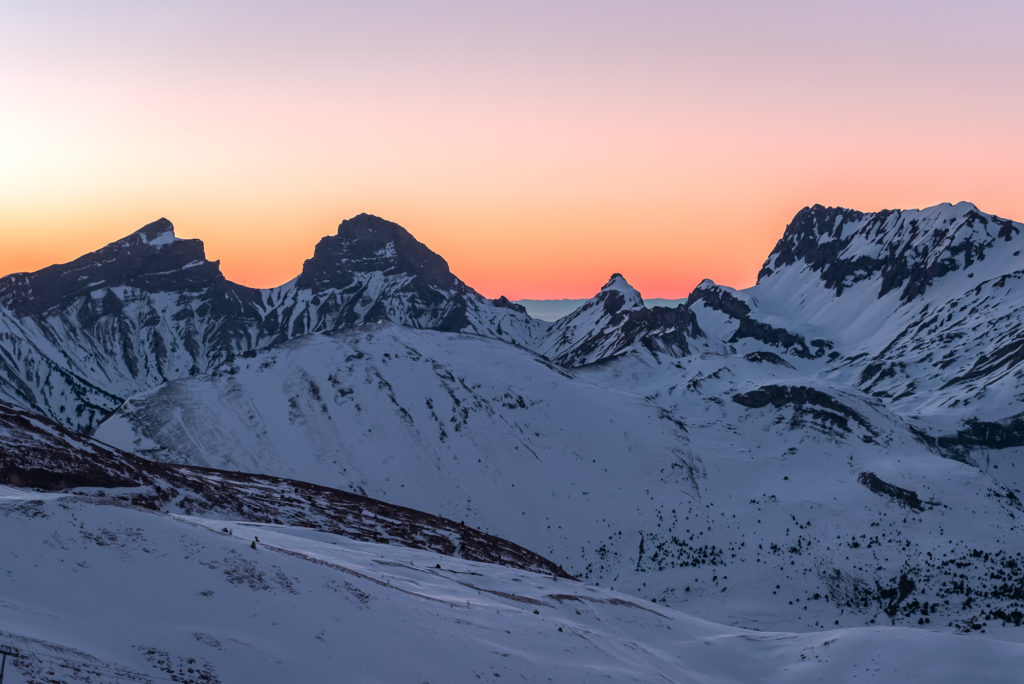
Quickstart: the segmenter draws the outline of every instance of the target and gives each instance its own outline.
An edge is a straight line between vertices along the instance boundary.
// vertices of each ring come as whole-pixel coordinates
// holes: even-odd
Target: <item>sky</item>
[[[966,200],[1001,216],[1024,220],[1024,50],[1024,4],[1016,0],[960,2],[932,0],[646,2],[467,1],[281,2],[0,1],[0,273],[32,270],[91,251],[163,216],[174,222],[178,237],[200,238],[231,280],[265,288],[294,278],[320,237],[336,232],[339,221],[365,211],[396,221],[445,258],[455,274],[487,296],[522,298],[588,298],[616,271],[648,297],[683,297],[704,277],[735,287],[748,287],[791,217],[802,207],[816,203],[861,209],[914,208]]]

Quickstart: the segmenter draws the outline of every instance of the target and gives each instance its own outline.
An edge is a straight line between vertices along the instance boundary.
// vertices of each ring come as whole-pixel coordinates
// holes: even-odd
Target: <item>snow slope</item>
[[[66,429],[44,418],[0,401],[0,483],[48,491],[87,487],[103,487],[104,502],[163,513],[214,516],[256,523],[278,523],[324,531],[359,540],[403,545],[450,555],[569,577],[559,566],[515,544],[452,521],[366,497],[313,484],[276,477],[152,462],[107,446]]]
[[[869,681],[1014,681],[1021,644],[982,637],[886,627],[820,630],[802,634],[746,631],[699,620],[662,605],[574,580],[513,545],[417,512],[300,483],[150,462],[109,448],[16,407],[0,404],[0,477],[21,487],[0,486],[0,517],[6,552],[0,587],[0,642],[20,652],[8,662],[6,681],[114,682],[445,681],[510,678],[526,681],[591,682],[596,681],[805,682],[854,678]],[[457,542],[451,548],[433,541],[447,536]],[[504,565],[475,561],[489,556]]]
[[[585,579],[671,604],[715,621],[767,629],[802,629],[876,622],[931,625],[955,631],[1015,624],[1024,607],[1024,550],[1018,542],[1023,507],[1015,492],[972,465],[946,458],[878,399],[816,377],[817,359],[785,359],[772,353],[664,355],[636,352],[570,373],[498,341],[384,325],[305,338],[223,367],[216,374],[179,381],[132,400],[97,430],[97,438],[160,459],[282,474],[351,489],[457,520],[475,520],[484,530],[534,549]]]
[[[133,399],[96,430],[96,438],[155,459],[290,476],[386,498],[396,503],[475,523],[540,551],[572,558],[577,571],[586,565],[580,561],[608,542],[625,554],[634,547],[637,531],[657,524],[654,507],[645,501],[699,497],[702,464],[691,454],[685,429],[666,413],[639,396],[587,383],[536,355],[495,340],[384,324],[306,337],[221,367],[215,374],[175,382]],[[595,543],[594,531],[600,529],[602,539],[612,531],[626,530],[627,537]]]
[[[0,641],[21,650],[21,656],[8,661],[5,682],[270,682],[274,681],[421,682],[496,680],[579,682],[807,682],[846,679],[913,682],[1012,682],[1024,651],[1018,643],[900,628],[846,629],[803,634],[752,632],[718,626],[618,592],[547,576],[388,545],[360,542],[299,528],[163,515],[107,504],[90,494],[46,494],[0,487],[0,516],[5,532],[6,561],[0,586]]]

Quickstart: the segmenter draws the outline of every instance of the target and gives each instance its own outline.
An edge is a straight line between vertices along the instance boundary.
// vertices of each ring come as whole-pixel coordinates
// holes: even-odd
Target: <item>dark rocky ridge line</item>
[[[932,434],[919,427],[912,426],[912,430],[917,438],[946,457],[973,465],[978,465],[972,457],[972,452],[981,449],[1004,449],[1024,446],[1024,412],[998,421],[986,421],[975,419],[965,420],[962,427],[952,434]]]
[[[800,316],[761,314],[756,301],[705,280],[691,293],[685,305],[647,308],[619,275],[583,306],[551,325],[530,318],[524,308],[503,297],[487,300],[452,274],[447,262],[399,225],[365,213],[342,222],[335,234],[322,238],[294,281],[265,291],[247,288],[225,280],[216,262],[206,261],[201,241],[175,239],[170,222],[163,218],[87,256],[29,274],[15,274],[0,281],[0,397],[43,413],[75,429],[90,431],[125,399],[170,381],[208,372],[240,355],[272,347],[301,335],[388,321],[411,327],[483,335],[522,346],[566,367],[581,367],[636,352],[677,357],[739,348],[748,353],[763,345],[788,357],[846,363],[860,371],[859,389],[896,403],[919,392],[917,377],[907,376],[907,357],[922,350],[923,335],[946,347],[928,361],[938,374],[965,355],[953,347],[958,336],[976,334],[968,330],[945,331],[952,310],[924,314],[875,358],[843,357],[834,342],[845,338],[838,329],[803,328]],[[878,285],[878,297],[900,290],[902,303],[918,298],[942,277],[992,258],[994,251],[1019,237],[1021,225],[983,213],[967,203],[921,210],[868,213],[816,205],[798,212],[759,273],[759,283],[786,269],[806,267],[813,285],[839,294],[865,278]],[[942,377],[946,387],[973,391],[1024,363],[1019,336],[1010,328],[997,344],[987,345],[972,366],[954,366]],[[735,320],[735,328],[721,340],[709,340],[696,313],[716,310]]]
[[[294,281],[262,291],[227,281],[216,262],[207,261],[201,241],[175,238],[171,223],[164,218],[81,258],[37,271],[0,278],[0,397],[39,411],[75,429],[89,430],[129,396],[172,380],[206,372],[241,353],[267,348],[304,334],[385,321],[421,328],[483,335],[527,345],[544,326],[506,298],[487,300],[452,274],[447,263],[399,225],[366,213],[342,222],[336,234],[323,238]]]
[[[762,386],[754,390],[733,395],[732,401],[747,408],[758,409],[771,405],[777,408],[791,405],[798,409],[806,411],[818,419],[830,424],[845,432],[850,432],[850,421],[859,425],[868,434],[861,438],[867,442],[878,436],[870,422],[858,412],[822,391],[809,387],[770,384]]]
[[[56,264],[31,273],[19,273],[0,278],[0,302],[20,316],[40,315],[54,308],[68,305],[99,288],[130,287],[149,292],[211,290],[220,297],[231,297],[243,302],[253,303],[258,300],[257,291],[228,281],[220,272],[219,262],[206,261],[203,243],[199,240],[173,238],[173,225],[164,217],[117,241],[65,264]],[[78,312],[79,322],[84,324],[100,316],[120,313],[122,303],[110,290],[100,301],[88,301]]]
[[[576,367],[602,362],[631,351],[645,350],[675,357],[691,354],[690,341],[705,337],[692,310],[685,303],[674,307],[653,306],[647,307],[640,295],[619,273],[612,275],[607,284],[589,301],[552,324],[540,351],[553,361],[565,366]]]
[[[754,319],[750,306],[725,288],[710,281],[705,280],[696,287],[687,298],[688,307],[701,302],[708,308],[719,311],[737,320],[738,325],[733,334],[727,341],[732,344],[747,338],[782,349],[799,357],[808,359],[821,357],[834,346],[829,340],[815,339],[808,342],[803,336],[785,329]]]
[[[871,472],[861,472],[858,476],[858,481],[874,493],[888,497],[900,504],[919,512],[924,510],[924,505],[916,492],[886,482]]]
[[[960,213],[940,226],[938,221],[931,221],[926,228],[918,211],[884,210],[870,214],[848,209],[816,205],[802,209],[788,226],[758,274],[758,282],[799,261],[805,262],[812,271],[819,273],[824,287],[841,295],[845,288],[864,279],[877,277],[880,282],[878,298],[901,287],[900,300],[906,302],[922,295],[936,279],[984,259],[997,240],[1008,242],[1021,231],[1014,222],[994,216],[984,215],[967,202],[950,208]],[[880,256],[859,255],[847,258],[840,257],[856,237],[865,237],[882,249]],[[975,223],[986,227],[991,223],[997,227],[996,236],[976,243]],[[843,225],[867,219],[867,223],[856,231],[844,236]],[[918,240],[928,231],[928,241]],[[893,240],[893,235],[899,235],[901,240]]]
[[[70,431],[52,421],[0,401],[0,484],[46,491],[64,491],[79,488],[100,488],[101,492],[90,494],[102,502],[140,507],[157,512],[225,516],[244,521],[306,527],[363,541],[398,544],[471,560],[513,567],[573,579],[560,566],[514,543],[437,516],[344,491],[283,478],[148,461]]]

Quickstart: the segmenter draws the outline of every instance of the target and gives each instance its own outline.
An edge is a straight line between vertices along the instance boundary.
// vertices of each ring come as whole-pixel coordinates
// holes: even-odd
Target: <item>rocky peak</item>
[[[676,356],[689,354],[688,339],[704,336],[692,312],[687,306],[647,308],[639,292],[629,284],[621,274],[615,273],[595,297],[553,324],[539,351],[557,363],[567,366],[581,366],[598,362],[631,351],[645,350]]]
[[[124,239],[135,244],[147,245],[153,247],[158,247],[170,244],[180,240],[175,236],[173,224],[167,219],[163,217],[144,226]]]
[[[491,299],[490,302],[494,307],[509,309],[524,314],[528,314],[526,307],[510,300],[504,295],[502,295],[495,299]]]
[[[299,288],[317,291],[346,287],[354,281],[357,273],[379,272],[387,276],[406,275],[422,284],[446,290],[457,290],[460,284],[451,272],[446,261],[417,240],[400,225],[372,215],[363,213],[342,222],[336,235],[323,237],[315,248],[313,257],[305,262],[297,284]]]
[[[693,306],[700,302],[709,308],[720,311],[736,319],[740,319],[749,315],[751,311],[750,305],[733,289],[721,286],[710,279],[704,278],[687,297],[687,304]]]
[[[629,284],[621,274],[615,272],[592,301],[600,302],[603,306],[606,313],[611,314],[623,309],[640,309],[644,308],[643,300],[639,292]]]
[[[1021,232],[1021,225],[980,211],[968,201],[955,204],[946,203],[919,210],[887,210],[871,213],[818,205],[802,209],[788,226],[757,276],[760,282],[800,262],[819,274],[824,286],[840,295],[844,289],[868,278],[879,280],[879,297],[895,289],[901,289],[901,300],[907,301],[923,293],[935,280],[955,271],[968,269],[991,254],[998,244],[1014,240]]]
[[[53,265],[32,273],[15,274],[0,280],[0,300],[20,315],[41,314],[55,307],[68,304],[89,293],[124,286],[151,292],[200,290],[223,278],[217,262],[206,261],[203,243],[199,240],[176,238],[170,221],[162,218],[102,248],[67,263]]]

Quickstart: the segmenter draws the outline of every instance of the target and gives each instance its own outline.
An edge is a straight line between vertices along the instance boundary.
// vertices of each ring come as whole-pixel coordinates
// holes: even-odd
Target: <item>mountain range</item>
[[[962,204],[870,213],[816,205],[799,211],[769,254],[753,287],[740,291],[705,279],[679,304],[652,307],[617,273],[593,297],[554,322],[535,319],[520,303],[483,297],[451,273],[446,262],[397,224],[363,213],[320,241],[297,278],[274,289],[250,289],[228,281],[197,240],[180,240],[164,219],[72,262],[0,280],[0,482],[14,487],[3,501],[9,524],[31,526],[42,539],[76,518],[139,533],[138,543],[178,558],[152,519],[222,536],[249,528],[277,540],[276,554],[331,568],[363,553],[351,544],[374,544],[372,553],[413,570],[439,554],[497,591],[525,605],[553,605],[554,583],[574,585],[556,604],[626,601],[695,634],[752,629],[814,643],[777,657],[850,664],[827,656],[829,638],[857,644],[894,640],[882,657],[925,677],[921,660],[900,661],[900,645],[924,637],[946,647],[948,632],[973,634],[948,653],[1006,651],[992,667],[997,681],[1024,619],[1024,546],[1021,535],[1024,435],[1022,225]],[[749,681],[717,660],[695,659],[691,673],[659,659],[649,625],[637,658],[617,661],[636,680],[715,676],[724,681]],[[237,564],[276,593],[290,593],[268,568],[232,559],[241,551],[204,538],[194,541],[230,582]],[[359,563],[369,602],[391,586]],[[539,572],[551,586],[522,594],[508,583]],[[149,658],[103,646],[138,673]],[[157,660],[174,669],[188,651],[176,635],[176,656]],[[407,574],[395,583],[408,587],[440,579]],[[194,569],[182,569],[182,591],[206,591],[192,585]],[[38,653],[82,638],[68,631]],[[679,610],[727,627],[690,624]],[[51,553],[45,545],[24,546],[25,556]],[[209,677],[230,666],[210,656]],[[555,662],[566,654],[550,644],[541,649]],[[577,609],[578,630],[598,628]],[[438,631],[451,630],[447,617],[431,616]],[[585,669],[566,671],[565,679],[589,679]],[[628,631],[617,628],[609,641],[622,645]],[[100,522],[123,511],[132,522]],[[533,672],[519,659],[509,674]],[[0,597],[35,613],[13,595]],[[51,492],[37,500],[26,487]]]

